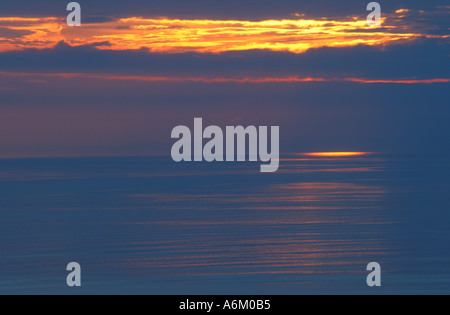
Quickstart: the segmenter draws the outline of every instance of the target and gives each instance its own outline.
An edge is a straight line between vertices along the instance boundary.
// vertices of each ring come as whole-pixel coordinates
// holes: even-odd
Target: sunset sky
[[[383,23],[379,28],[366,25],[367,1],[296,1],[292,0],[226,1],[186,0],[142,1],[80,1],[82,9],[82,27],[68,27],[65,22],[67,1],[10,1],[0,5],[0,157],[131,155],[169,155],[171,145],[170,130],[180,124],[191,126],[195,117],[202,117],[207,125],[280,125],[281,151],[285,153],[322,152],[449,153],[448,136],[450,66],[449,61],[450,26],[449,21],[450,7],[447,1],[381,1]]]

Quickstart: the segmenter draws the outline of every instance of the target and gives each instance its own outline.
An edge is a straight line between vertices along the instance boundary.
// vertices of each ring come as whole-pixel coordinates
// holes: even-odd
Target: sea
[[[247,295],[369,294],[450,294],[450,164],[447,157],[377,154],[346,157],[315,157],[287,154],[282,157],[279,171],[275,173],[260,173],[259,163],[174,163],[170,157],[113,157],[0,159],[0,294],[153,294],[200,295],[204,294]],[[66,280],[68,275],[67,264],[77,262],[81,267],[81,287],[68,287]],[[367,265],[375,261],[381,266],[381,287],[369,287]]]

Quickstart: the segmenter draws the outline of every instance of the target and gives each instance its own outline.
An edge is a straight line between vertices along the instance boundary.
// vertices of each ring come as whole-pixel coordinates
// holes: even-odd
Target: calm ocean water
[[[259,174],[259,164],[248,163],[238,164],[176,164],[169,158],[97,158],[0,160],[0,294],[74,294],[78,293],[95,294],[332,294],[393,294],[450,293],[450,198],[449,159],[414,158],[405,156],[371,155],[360,157],[333,159],[285,157],[278,174]],[[374,260],[382,265],[382,288],[369,288],[366,284],[366,265]],[[74,260],[82,265],[82,288],[66,287],[66,265]]]

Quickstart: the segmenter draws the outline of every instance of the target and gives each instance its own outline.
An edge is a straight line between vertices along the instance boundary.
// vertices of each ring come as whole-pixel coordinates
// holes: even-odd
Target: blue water
[[[373,155],[360,157],[333,159],[286,157],[290,161],[282,161],[280,171],[274,174],[259,174],[259,163],[176,164],[169,158],[97,158],[0,160],[0,294],[135,294],[373,294],[450,294],[450,198],[449,159]],[[366,283],[366,265],[374,260],[382,265],[382,288],[369,288]],[[74,260],[82,266],[82,288],[69,288],[66,284],[66,265]]]

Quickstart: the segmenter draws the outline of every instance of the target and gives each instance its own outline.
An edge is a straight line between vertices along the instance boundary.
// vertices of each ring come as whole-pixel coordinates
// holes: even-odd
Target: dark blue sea
[[[285,156],[278,173],[260,174],[258,163],[175,163],[168,157],[18,159],[0,160],[0,294],[272,294],[450,294],[450,163],[447,157],[438,158],[376,155],[341,158],[301,158],[297,156]],[[82,267],[82,288],[69,288],[66,284],[66,265],[77,261]],[[368,287],[366,266],[369,262],[379,262],[382,269],[382,287]]]

